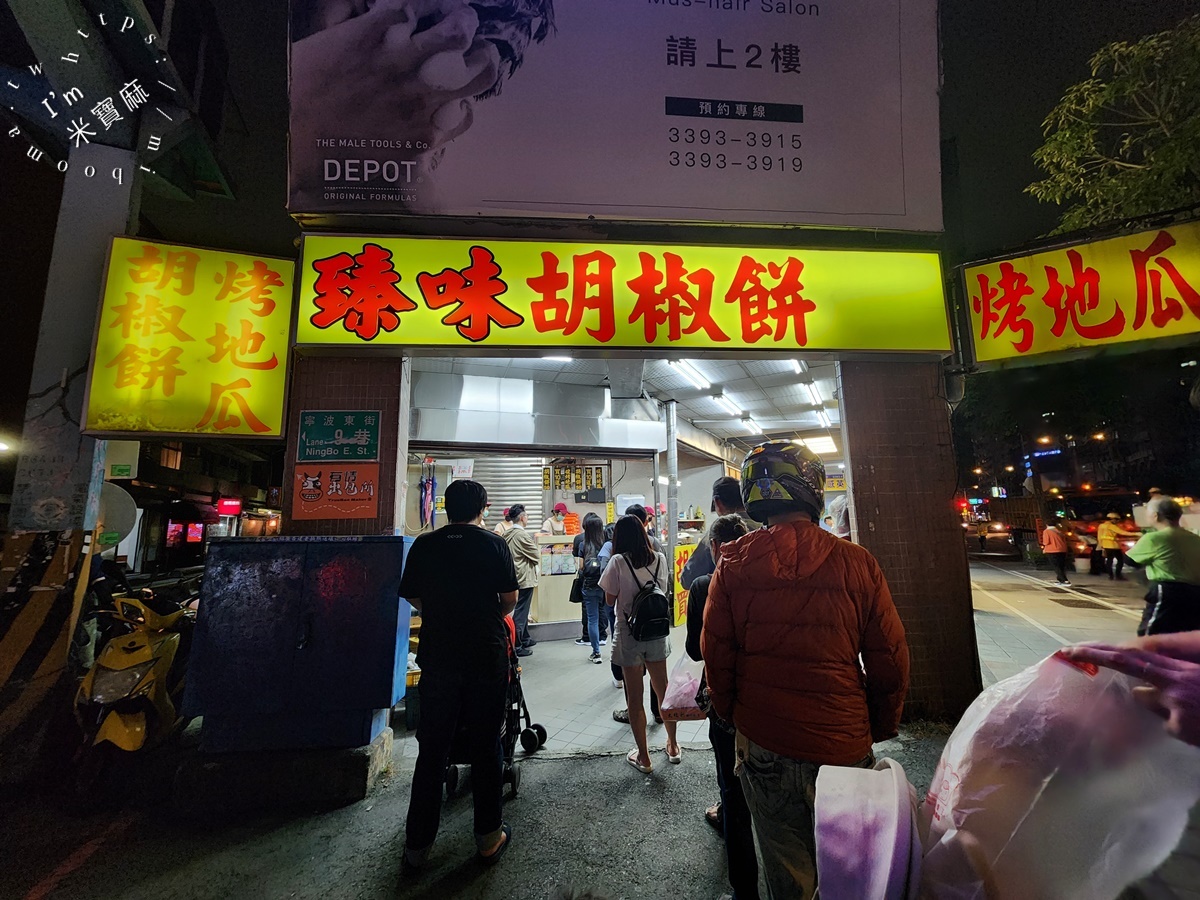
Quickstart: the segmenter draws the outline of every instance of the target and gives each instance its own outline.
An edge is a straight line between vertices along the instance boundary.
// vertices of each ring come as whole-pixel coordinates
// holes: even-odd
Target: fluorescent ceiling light
[[[814,382],[807,382],[805,386],[810,397],[813,405],[819,407],[823,406],[824,402],[819,390],[816,386]]]
[[[839,470],[843,470],[845,469],[845,465],[843,464],[838,464],[838,466],[837,466]]]
[[[685,360],[671,360],[668,364],[697,388],[702,390],[706,390],[712,385],[693,364]]]
[[[541,358],[545,361],[562,362],[573,362],[574,358],[571,356],[544,356]]]
[[[818,455],[829,455],[836,454],[838,451],[836,444],[832,438],[827,436],[823,437],[808,438],[803,440],[804,445]]]
[[[753,434],[761,435],[765,435],[765,430],[751,417],[747,417],[741,420],[743,425]]]
[[[802,374],[807,371],[807,364],[801,360],[792,359],[790,362],[796,374]]]
[[[744,411],[733,403],[729,398],[722,394],[712,397],[715,401],[733,416],[740,419],[745,415]]]
[[[829,415],[822,409],[817,412],[823,427],[831,429],[832,425]]]

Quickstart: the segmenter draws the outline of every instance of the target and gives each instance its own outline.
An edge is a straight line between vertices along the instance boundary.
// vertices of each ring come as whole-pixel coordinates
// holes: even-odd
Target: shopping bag
[[[705,713],[698,707],[696,699],[704,669],[704,663],[691,660],[685,653],[678,661],[671,671],[665,696],[660,703],[660,713],[663,719],[673,721],[700,720],[705,719]]]
[[[924,853],[921,872],[922,896],[944,900],[1030,900],[1112,900],[1128,885],[1152,872],[1164,861],[1183,835],[1190,809],[1200,798],[1200,750],[1167,735],[1160,720],[1134,700],[1132,691],[1138,682],[1111,670],[1073,663],[1057,654],[983,691],[963,716],[946,745],[919,817]]]

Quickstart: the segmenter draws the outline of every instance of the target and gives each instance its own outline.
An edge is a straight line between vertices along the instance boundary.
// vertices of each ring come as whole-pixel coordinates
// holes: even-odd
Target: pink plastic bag
[[[701,720],[705,718],[705,714],[697,705],[696,696],[700,687],[700,681],[704,668],[703,662],[693,661],[684,653],[671,671],[665,696],[660,704],[660,712],[663,719],[672,721]]]
[[[1200,751],[1165,734],[1161,721],[1133,700],[1134,681],[1110,670],[1073,664],[1055,655],[985,690],[963,716],[946,745],[919,817],[923,847],[922,898],[945,900],[1112,900],[1128,885],[1152,872],[1164,861],[1184,833],[1189,810],[1200,797]]]

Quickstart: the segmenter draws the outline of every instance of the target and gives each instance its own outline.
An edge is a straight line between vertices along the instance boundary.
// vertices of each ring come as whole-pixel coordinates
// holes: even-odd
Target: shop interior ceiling
[[[827,460],[841,457],[840,412],[836,389],[835,363],[782,359],[758,360],[688,359],[692,376],[662,359],[646,359],[644,382],[646,395],[658,400],[676,399],[678,417],[744,450],[765,436],[787,438],[797,437],[818,442],[824,437],[832,440],[836,449],[817,450]],[[608,365],[606,359],[481,358],[416,357],[412,360],[414,371],[507,378],[607,387]],[[701,388],[694,375],[710,386]]]

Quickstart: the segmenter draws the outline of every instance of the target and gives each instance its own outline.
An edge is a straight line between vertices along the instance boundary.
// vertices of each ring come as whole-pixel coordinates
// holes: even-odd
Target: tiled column
[[[404,360],[397,358],[363,359],[332,357],[297,357],[293,363],[287,422],[288,444],[284,475],[283,533],[291,535],[364,535],[393,534],[397,504],[397,458],[407,453],[407,447],[397,448],[401,438],[407,443],[410,403]],[[378,508],[375,518],[334,520],[296,520],[292,518],[292,486],[295,480],[296,454],[301,411],[306,409],[331,410],[377,410],[381,411],[379,459]]]
[[[850,485],[856,518],[856,540],[880,561],[906,630],[912,658],[911,686],[905,710],[906,718],[957,719],[982,688],[975,638],[969,572],[960,523],[954,504],[956,477],[949,416],[938,362],[841,362],[839,376]]]

